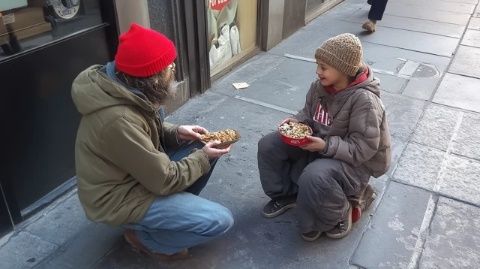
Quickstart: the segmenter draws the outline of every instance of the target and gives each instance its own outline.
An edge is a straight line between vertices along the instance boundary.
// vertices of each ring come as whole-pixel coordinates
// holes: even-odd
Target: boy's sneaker
[[[303,233],[302,233],[301,237],[306,241],[310,242],[314,241],[320,237],[322,233],[321,231],[309,231],[311,232]]]
[[[326,231],[326,236],[333,239],[339,239],[344,237],[348,235],[352,228],[352,207],[349,202],[348,204],[349,208],[348,210],[346,219],[345,219],[341,221],[331,230],[327,232]]]
[[[376,198],[376,194],[373,188],[370,184],[367,184],[366,188],[365,189],[361,195],[357,198],[355,197],[349,198],[349,202],[350,202],[353,208],[352,209],[352,222],[354,223],[358,221],[361,217],[362,215],[369,207]]]
[[[268,218],[272,218],[282,214],[283,213],[289,209],[295,207],[296,205],[296,195],[292,195],[292,196],[283,197],[281,198],[273,199],[264,206],[263,211],[263,215]]]

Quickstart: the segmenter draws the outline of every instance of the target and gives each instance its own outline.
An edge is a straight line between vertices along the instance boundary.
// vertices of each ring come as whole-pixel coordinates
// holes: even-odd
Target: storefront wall
[[[206,0],[207,20],[207,47],[209,51],[209,58],[210,74],[213,77],[244,58],[254,51],[257,47],[257,13],[258,5],[257,0]]]
[[[20,221],[55,198],[74,184],[75,169],[74,164],[74,142],[80,117],[73,104],[70,92],[72,82],[76,75],[92,64],[103,63],[112,58],[117,34],[113,1],[85,0],[68,1],[52,0],[47,1],[30,0],[28,1],[15,1],[16,5],[7,7],[0,5],[1,18],[0,37],[0,78],[3,95],[1,99],[2,130],[0,138],[4,143],[2,163],[2,175],[0,179],[0,233],[12,228],[5,224]]]

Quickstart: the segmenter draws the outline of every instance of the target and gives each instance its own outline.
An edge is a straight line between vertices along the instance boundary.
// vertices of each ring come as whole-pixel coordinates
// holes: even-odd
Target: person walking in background
[[[172,94],[175,74],[176,49],[172,41],[160,33],[133,23],[128,31],[120,36],[115,60],[104,65],[91,66],[78,75],[72,85],[72,99],[82,116],[77,134],[75,148],[75,159],[79,200],[88,218],[93,221],[126,228],[124,236],[133,249],[159,259],[165,260],[188,257],[188,248],[206,242],[223,234],[233,226],[233,218],[231,212],[221,205],[198,196],[208,180],[219,157],[229,152],[230,148],[222,149],[215,148],[216,142],[209,142],[204,146],[199,140],[206,129],[196,125],[175,125],[165,122],[159,110]]]
[[[362,28],[367,31],[367,32],[372,33],[376,31],[376,22],[382,20],[384,12],[386,8],[387,2],[389,0],[369,0],[366,2],[370,5],[371,5],[368,16],[368,20],[364,23],[363,22]]]

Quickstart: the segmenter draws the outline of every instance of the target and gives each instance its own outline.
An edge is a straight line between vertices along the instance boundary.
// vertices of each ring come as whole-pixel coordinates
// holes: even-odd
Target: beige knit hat
[[[315,58],[322,61],[335,68],[341,72],[350,76],[355,76],[362,65],[362,46],[360,40],[355,35],[348,33],[344,33],[331,38],[325,41],[315,52]]]

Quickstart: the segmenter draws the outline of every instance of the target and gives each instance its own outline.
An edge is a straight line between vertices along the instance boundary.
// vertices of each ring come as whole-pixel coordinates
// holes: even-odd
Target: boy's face
[[[342,82],[346,79],[348,82],[348,77],[333,67],[329,65],[324,62],[317,59],[317,66],[316,73],[320,81],[320,82],[324,87],[329,86],[333,86],[337,85]]]

